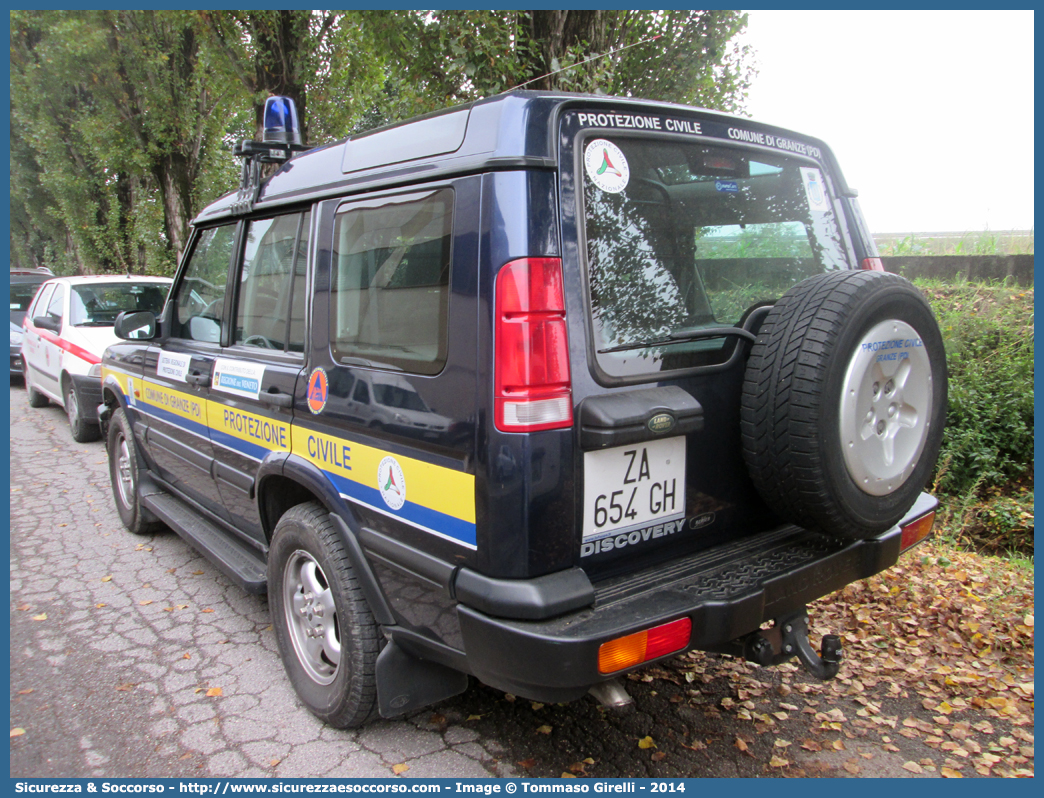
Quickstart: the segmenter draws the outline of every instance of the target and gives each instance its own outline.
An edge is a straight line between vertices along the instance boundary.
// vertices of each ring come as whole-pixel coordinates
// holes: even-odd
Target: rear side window
[[[604,373],[621,378],[653,372],[722,363],[733,353],[735,337],[678,341],[671,334],[699,328],[738,325],[752,308],[775,300],[797,282],[824,271],[848,268],[848,259],[821,167],[803,159],[738,148],[644,138],[586,139],[581,158],[588,285],[597,362]]]
[[[332,277],[331,344],[335,360],[426,374],[439,373],[446,361],[446,351],[453,194],[448,188],[424,195],[396,198],[380,204],[350,206],[337,214],[334,233],[334,265]]]

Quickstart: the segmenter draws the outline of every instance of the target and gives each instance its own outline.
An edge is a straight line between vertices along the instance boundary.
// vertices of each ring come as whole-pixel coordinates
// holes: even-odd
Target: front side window
[[[235,225],[227,225],[203,231],[199,237],[181,282],[178,287],[172,336],[196,341],[216,343],[220,341],[221,324],[230,262],[235,236]]]
[[[848,259],[820,167],[799,158],[737,148],[645,138],[607,138],[590,138],[583,142],[581,162],[588,283],[597,362],[604,373],[619,378],[725,362],[734,350],[736,338],[685,339],[685,333],[703,328],[739,325],[751,309],[775,300],[801,279],[829,270],[848,268]]]
[[[119,312],[149,311],[157,315],[161,313],[167,293],[167,286],[162,284],[122,282],[118,283],[95,283],[73,286],[70,298],[70,323],[74,326],[112,326]]]
[[[304,310],[305,286],[304,277],[307,258],[307,233],[309,214],[298,213],[269,219],[253,221],[247,225],[243,262],[240,273],[234,339],[234,344],[279,350],[304,351]]]
[[[335,359],[341,362],[383,367],[424,374],[437,374],[446,362],[447,321],[453,194],[448,188],[421,195],[395,198],[379,205],[350,207],[337,215],[334,233],[334,264],[332,280],[331,345]]]

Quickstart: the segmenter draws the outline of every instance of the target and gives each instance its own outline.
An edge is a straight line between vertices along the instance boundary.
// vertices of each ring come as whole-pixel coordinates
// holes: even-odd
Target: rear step
[[[247,592],[253,594],[264,594],[267,589],[266,565],[261,553],[230,537],[228,533],[200,517],[197,511],[191,509],[179,499],[165,492],[157,492],[140,496],[140,503],[171,528],[188,543],[212,562],[228,577]]]

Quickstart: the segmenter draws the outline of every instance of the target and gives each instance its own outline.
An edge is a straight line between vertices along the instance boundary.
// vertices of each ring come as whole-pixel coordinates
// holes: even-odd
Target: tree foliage
[[[49,265],[59,273],[108,272],[171,273],[186,244],[189,221],[210,201],[235,186],[238,167],[230,152],[235,141],[260,134],[264,99],[272,93],[295,99],[307,143],[317,144],[461,102],[472,101],[517,87],[619,94],[697,104],[730,111],[739,111],[751,74],[746,51],[734,43],[746,17],[735,11],[330,11],[285,10],[211,11],[14,11],[11,15],[11,265]]]

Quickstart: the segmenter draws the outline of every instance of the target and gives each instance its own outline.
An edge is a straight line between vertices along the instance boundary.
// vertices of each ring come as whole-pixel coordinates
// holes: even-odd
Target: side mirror
[[[52,318],[48,316],[35,316],[32,321],[34,326],[41,329],[45,329],[59,334],[61,330],[61,321]]]
[[[157,323],[155,314],[149,311],[123,311],[116,318],[114,324],[114,334],[119,338],[125,340],[150,340],[156,337]]]

